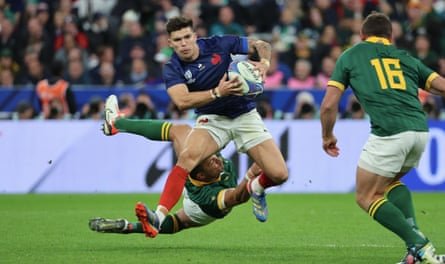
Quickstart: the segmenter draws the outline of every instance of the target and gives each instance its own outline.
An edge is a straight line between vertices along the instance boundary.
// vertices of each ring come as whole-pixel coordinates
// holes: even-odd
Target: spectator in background
[[[276,51],[272,51],[269,70],[267,70],[266,77],[264,84],[264,88],[267,90],[279,89],[282,88],[285,83],[285,79],[286,77],[284,72],[280,69],[279,68],[278,54]]]
[[[120,112],[124,114],[124,116],[133,116],[134,113],[136,108],[136,103],[134,95],[131,93],[126,92],[119,95],[118,104],[119,104]]]
[[[20,101],[15,110],[15,112],[13,116],[13,119],[18,120],[27,120],[34,119],[36,115],[36,112],[32,104],[27,101]]]
[[[287,65],[290,69],[294,69],[296,64],[297,60],[302,59],[312,62],[315,59],[313,50],[311,46],[311,40],[306,33],[300,33],[296,39],[290,50],[281,54],[279,59],[283,63]]]
[[[111,65],[113,69],[113,82],[117,82],[120,78],[118,72],[118,66],[115,59],[115,52],[112,46],[108,45],[104,45],[104,46],[99,47],[97,53],[97,57],[98,61],[96,66],[89,70],[89,75],[91,79],[92,84],[99,85],[102,83],[111,83],[108,81],[104,82],[103,77],[101,73],[102,65],[109,65],[104,67],[104,68],[108,69],[109,67],[107,66]],[[105,78],[108,79],[109,81],[109,78]]]
[[[116,69],[115,69],[113,64],[109,62],[104,62],[99,65],[97,80],[95,78],[93,84],[96,85],[108,86],[108,87],[117,85],[121,85],[117,78],[116,73]]]
[[[26,49],[32,49],[39,54],[39,58],[40,58],[42,62],[46,63],[52,61],[53,56],[52,43],[52,39],[44,29],[42,25],[39,20],[35,17],[31,17],[27,22],[26,27],[21,38],[19,43],[17,43],[19,47],[19,51],[26,51]],[[23,56],[23,52],[19,55],[21,59]]]
[[[438,102],[439,102],[440,98],[437,98],[437,96],[431,95],[431,94],[427,96],[425,101],[422,105],[424,110],[426,114],[428,119],[437,120],[439,120],[441,115],[441,107]]]
[[[315,99],[311,93],[304,91],[302,91],[296,95],[296,104],[293,119],[315,119],[317,116],[317,105],[316,107]]]
[[[364,119],[366,118],[366,114],[364,110],[361,106],[356,97],[353,93],[348,98],[347,104],[346,108],[341,117],[344,119]]]
[[[92,17],[91,25],[89,27],[85,32],[88,38],[89,42],[89,53],[98,53],[100,48],[107,45],[112,47],[117,45],[117,36],[110,25],[107,16],[100,12],[96,12]]]
[[[430,68],[436,71],[438,70],[438,60],[439,58],[436,52],[432,51],[430,47],[430,42],[429,37],[423,34],[419,34],[415,39],[415,43],[414,50],[411,54],[416,58],[417,58],[424,64]]]
[[[146,93],[140,93],[136,98],[136,105],[134,113],[132,117],[134,118],[141,119],[157,119],[157,113],[156,108],[150,96]]]
[[[153,59],[155,52],[153,43],[148,34],[146,34],[139,21],[139,15],[132,11],[131,12],[127,11],[123,16],[124,22],[122,22],[126,24],[126,30],[128,30],[119,43],[119,59],[121,63],[120,66],[124,74],[128,73],[130,68],[131,68],[132,60],[136,58],[145,60],[151,64],[150,60],[154,60]]]
[[[102,115],[104,107],[104,102],[102,98],[100,97],[92,97],[89,102],[84,105],[83,106],[81,112],[80,119],[87,119],[100,120],[104,117]]]
[[[4,18],[0,20],[0,28],[1,26],[0,35],[0,50],[4,50],[7,49],[11,51],[11,52],[16,50],[14,49],[17,49],[17,45],[19,40],[17,38],[14,34],[14,25],[12,21],[8,19]],[[19,57],[17,56],[17,52],[15,52],[14,60],[15,59],[16,61]]]
[[[131,66],[130,72],[125,76],[124,81],[125,84],[135,85],[139,87],[141,87],[145,85],[145,84],[149,82],[149,78],[147,66],[144,60],[142,59],[137,58],[132,61]]]
[[[7,68],[3,68],[1,69],[0,70],[0,88],[14,88],[14,76],[11,70]]]
[[[9,49],[5,48],[1,50],[0,51],[0,70],[4,70],[5,69],[10,70],[14,77],[18,75],[20,71],[20,67],[19,64],[14,61],[12,51]]]
[[[67,72],[65,77],[66,81],[70,83],[72,85],[85,85],[90,84],[89,76],[88,76],[87,72],[84,67],[83,63],[79,60],[73,59],[68,62],[68,67]]]
[[[58,35],[55,37],[54,44],[54,48],[56,51],[63,47],[65,39],[65,35],[69,34],[73,37],[75,45],[83,49],[88,49],[89,47],[89,43],[88,38],[86,34],[80,30],[77,24],[77,19],[74,15],[69,15],[64,18],[63,29],[63,35]]]
[[[257,107],[256,107],[259,114],[263,119],[270,119],[268,120],[274,119],[274,110],[268,98],[264,97],[260,97],[257,101]]]
[[[20,82],[22,84],[28,85],[30,84],[35,85],[41,80],[49,77],[49,73],[47,71],[45,67],[42,63],[40,58],[38,52],[32,49],[34,48],[30,47],[29,47],[26,52],[25,59],[25,67]]]
[[[41,104],[41,114],[44,119],[58,119],[73,116],[76,112],[76,105],[75,96],[70,87],[69,83],[62,78],[64,69],[62,62],[54,61],[51,67],[52,77],[44,79],[38,82],[36,88],[36,92]]]
[[[323,90],[327,88],[327,84],[334,69],[335,65],[335,60],[328,56],[327,56],[322,59],[321,66],[321,70],[315,77],[315,84],[314,88]]]
[[[299,25],[293,10],[291,9],[283,9],[280,16],[280,22],[276,25],[274,27],[272,31],[273,45],[276,49],[282,52],[288,51],[291,47],[297,35]]]
[[[290,78],[289,79],[287,85],[289,89],[297,90],[308,89],[312,89],[315,85],[315,79],[311,74],[311,70],[312,66],[309,60],[300,59],[295,63],[294,70],[294,76]]]
[[[217,21],[210,26],[209,34],[213,36],[216,35],[220,36],[229,34],[230,35],[236,35],[240,36],[245,35],[245,32],[242,26],[235,21],[235,16],[232,7],[228,6],[221,6],[218,13],[218,21]]]

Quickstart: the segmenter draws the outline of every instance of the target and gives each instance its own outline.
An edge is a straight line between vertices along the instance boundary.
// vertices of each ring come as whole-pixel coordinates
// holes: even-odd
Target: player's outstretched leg
[[[106,100],[105,104],[104,117],[105,115],[102,129],[104,134],[108,136],[114,135],[118,133],[119,132],[117,128],[114,125],[116,118],[120,116],[120,113],[118,104],[118,100],[116,96],[117,95],[110,95]]]
[[[158,216],[152,211],[148,209],[147,209],[146,205],[141,202],[138,202],[135,207],[135,212],[137,217],[139,221],[142,225],[143,230],[147,237],[151,237],[152,238],[156,237],[159,232],[160,228],[160,222]]]
[[[400,262],[396,264],[417,264],[421,263],[428,264],[445,264],[445,255],[438,255],[435,253],[435,249],[431,242],[426,243],[426,244],[419,248],[414,248],[408,249],[408,251],[405,257],[401,262]]]
[[[98,217],[89,220],[89,228],[93,231],[104,233],[126,233],[126,232],[128,225],[128,221],[125,219],[108,219],[100,217]]]
[[[253,205],[253,212],[257,220],[261,222],[265,222],[267,219],[268,215],[268,211],[266,199],[266,195],[264,191],[260,193],[255,192],[251,190],[251,185],[252,181],[250,180],[249,180],[247,187],[250,194]]]

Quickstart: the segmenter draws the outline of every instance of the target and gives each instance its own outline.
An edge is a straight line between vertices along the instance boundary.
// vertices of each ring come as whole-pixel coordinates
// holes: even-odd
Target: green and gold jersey
[[[189,197],[192,201],[199,205],[203,212],[204,212],[210,216],[217,218],[222,218],[228,214],[231,211],[227,209],[222,209],[223,200],[223,190],[230,188],[235,188],[237,185],[237,180],[238,176],[234,168],[233,163],[229,160],[222,158],[223,160],[224,169],[217,180],[213,182],[204,182],[192,179],[189,176],[186,182],[185,187]]]
[[[406,131],[428,131],[427,120],[421,104],[418,98],[418,88],[429,90],[432,80],[439,75],[424,65],[405,51],[397,49],[387,39],[378,37],[371,37],[345,51],[337,61],[335,68],[328,85],[336,87],[342,90],[351,87],[358,100],[371,119],[371,133],[380,136],[387,136]]]

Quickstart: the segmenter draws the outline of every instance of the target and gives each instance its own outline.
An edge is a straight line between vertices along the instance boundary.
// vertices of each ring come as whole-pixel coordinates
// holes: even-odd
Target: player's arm
[[[338,156],[338,149],[336,146],[337,140],[333,133],[333,129],[336,121],[338,110],[338,105],[342,95],[343,91],[336,87],[328,85],[323,101],[320,108],[320,117],[322,129],[323,148],[328,155],[333,156]]]
[[[217,86],[209,90],[201,91],[196,91],[190,92],[185,84],[182,83],[174,85],[168,88],[167,91],[173,102],[177,106],[179,110],[185,110],[198,107],[203,106],[221,97],[232,95],[242,95],[242,91],[241,82],[236,78],[229,80],[227,78],[227,74],[224,74]]]
[[[437,95],[440,95],[445,98],[445,78],[444,78],[441,76],[437,75],[437,77],[433,79],[430,86],[428,90],[428,92],[430,92]]]
[[[223,190],[225,191],[224,198],[224,203],[226,208],[230,208],[248,201],[250,197],[250,195],[247,189],[247,185],[248,179],[252,179],[258,176],[259,176],[262,171],[259,166],[254,163],[248,170],[244,179],[238,184],[236,188],[234,188]]]
[[[270,44],[266,42],[261,40],[257,40],[249,38],[248,41],[248,52],[249,58],[256,56],[260,57],[258,58],[259,62],[252,61],[252,62],[260,72],[261,76],[262,76],[263,80],[265,80],[267,71],[268,70],[270,66],[271,52],[271,46]]]

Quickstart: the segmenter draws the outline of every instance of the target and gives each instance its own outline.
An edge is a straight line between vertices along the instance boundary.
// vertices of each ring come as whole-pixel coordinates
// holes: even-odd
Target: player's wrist
[[[211,89],[212,98],[215,99],[217,99],[221,97],[221,93],[220,95],[218,87]]]

